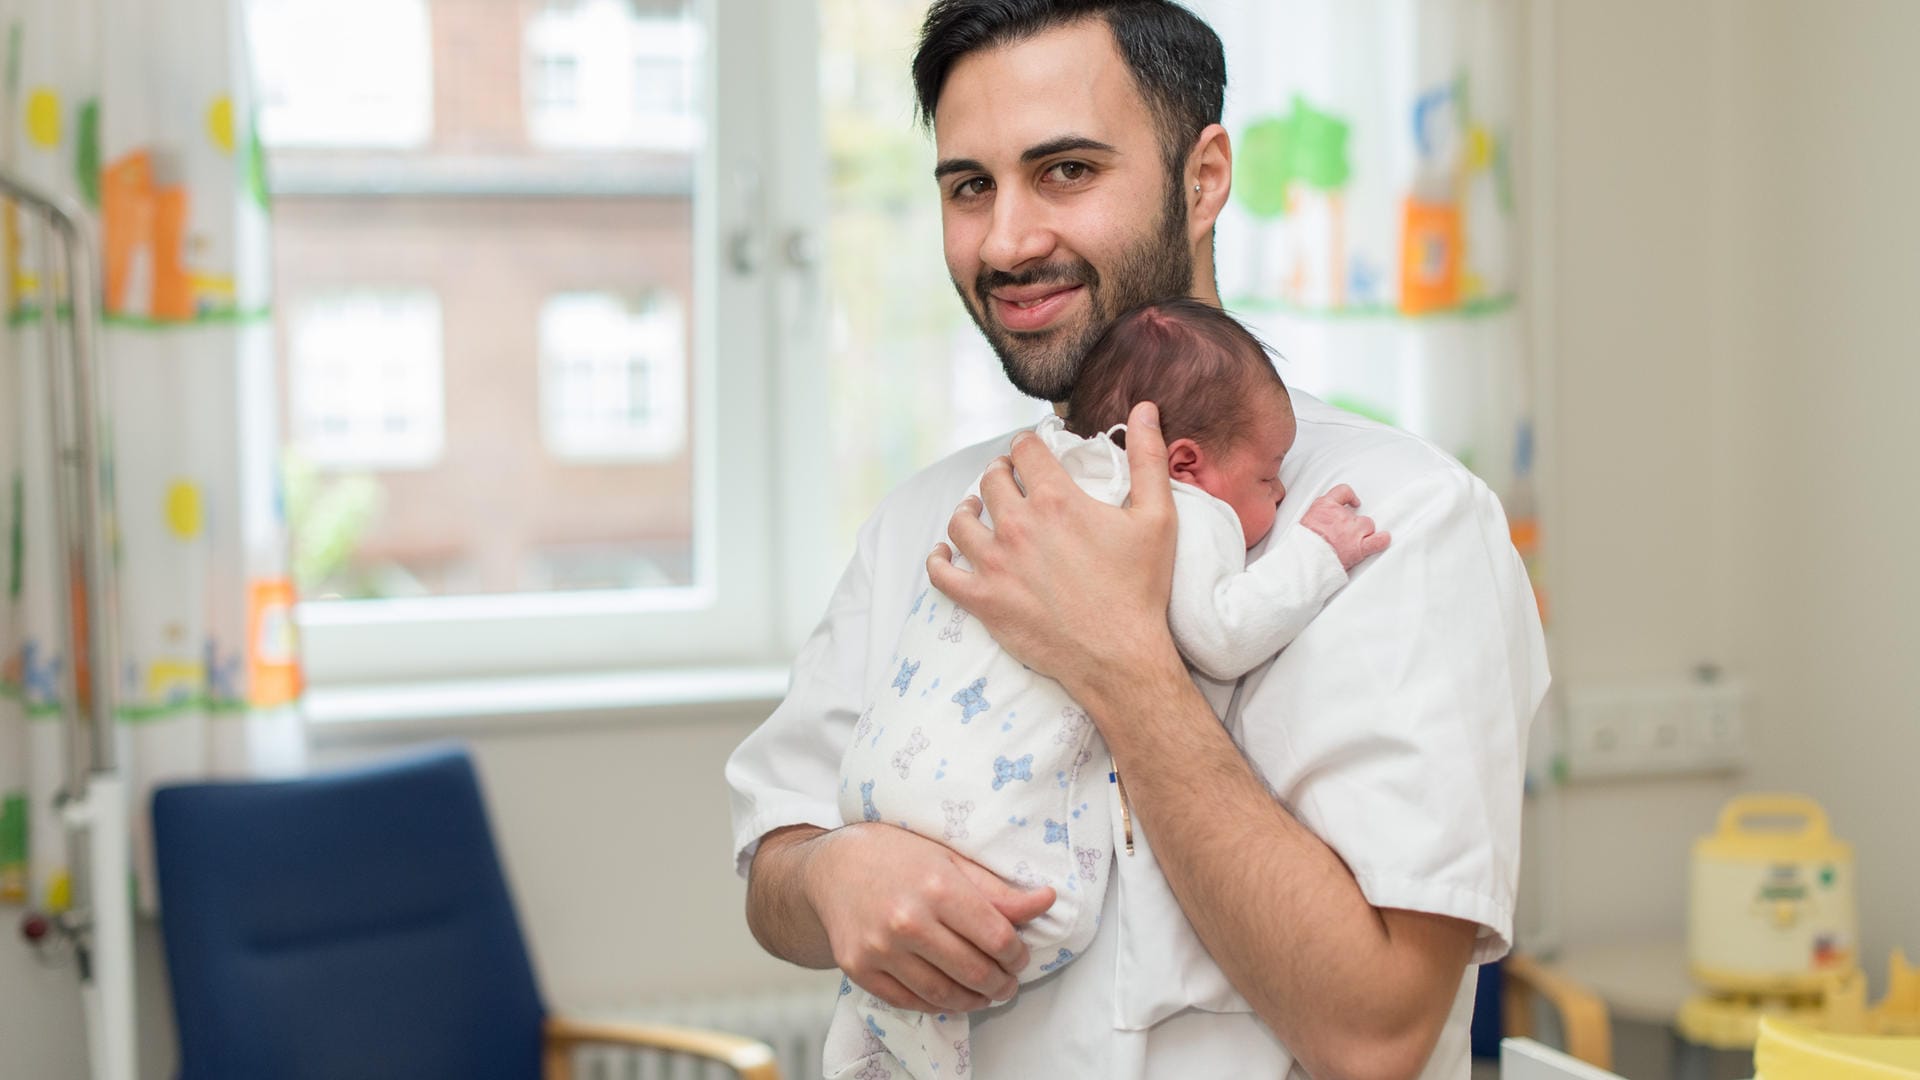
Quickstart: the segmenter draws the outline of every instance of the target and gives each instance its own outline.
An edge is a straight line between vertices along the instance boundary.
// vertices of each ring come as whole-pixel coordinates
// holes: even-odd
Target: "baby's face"
[[[1215,456],[1204,469],[1196,470],[1192,483],[1232,506],[1243,527],[1246,545],[1249,549],[1269,534],[1285,490],[1279,478],[1281,464],[1295,441],[1297,426],[1283,391],[1264,392],[1255,409],[1255,418],[1232,447],[1223,454]]]

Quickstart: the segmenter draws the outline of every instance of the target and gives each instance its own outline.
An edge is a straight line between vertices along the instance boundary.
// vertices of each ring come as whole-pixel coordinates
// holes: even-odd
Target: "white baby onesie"
[[[845,821],[883,821],[935,839],[1024,889],[1048,885],[1057,892],[1054,906],[1020,930],[1032,956],[1019,981],[1028,983],[1064,966],[1094,939],[1109,877],[1119,802],[1110,756],[1095,726],[1055,680],[1034,673],[1005,652],[949,598],[929,585],[912,603],[888,669],[893,677],[862,713],[841,766],[840,808]],[[1245,565],[1244,531],[1231,507],[1195,486],[1173,484],[1179,523],[1168,621],[1177,644],[1194,668],[1216,679],[1235,679],[1288,644],[1348,577],[1328,542],[1301,526],[1291,526],[1251,568]],[[845,980],[826,1042],[823,1067],[829,1080],[949,1080],[969,1073],[969,1022],[966,1013],[928,1014],[893,1008]],[[1081,440],[1050,415],[1034,430],[1084,491],[1113,506],[1125,501],[1130,481],[1126,456],[1107,433]]]

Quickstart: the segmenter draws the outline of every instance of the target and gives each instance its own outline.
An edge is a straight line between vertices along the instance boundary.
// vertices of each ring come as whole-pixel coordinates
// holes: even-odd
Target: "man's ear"
[[[1230,137],[1222,124],[1211,124],[1201,132],[1189,154],[1183,198],[1187,199],[1190,242],[1195,243],[1211,232],[1229,197],[1232,177],[1232,149]]]
[[[1201,473],[1206,469],[1204,455],[1197,443],[1189,438],[1181,438],[1168,445],[1169,476],[1173,479],[1198,486]]]

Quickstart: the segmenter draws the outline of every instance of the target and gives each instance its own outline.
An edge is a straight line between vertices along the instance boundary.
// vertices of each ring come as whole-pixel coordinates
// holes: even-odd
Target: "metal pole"
[[[44,254],[41,321],[47,352],[48,403],[52,416],[62,601],[55,604],[70,657],[62,677],[68,733],[67,782],[60,811],[68,830],[72,905],[58,921],[75,946],[89,1030],[91,1073],[95,1080],[133,1080],[136,1030],[131,896],[126,883],[128,851],[126,790],[114,771],[119,660],[111,503],[100,418],[107,401],[98,359],[91,236],[83,212],[0,173],[0,194],[33,209]],[[66,349],[61,349],[62,308],[67,316]]]

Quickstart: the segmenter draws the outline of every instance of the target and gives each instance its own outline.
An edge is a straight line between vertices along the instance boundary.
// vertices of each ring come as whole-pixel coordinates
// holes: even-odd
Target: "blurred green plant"
[[[282,475],[286,514],[291,543],[292,570],[299,594],[307,599],[333,595],[350,599],[375,598],[381,594],[372,576],[354,572],[353,556],[383,510],[384,493],[375,480],[364,474],[328,475],[290,448],[283,455]]]

